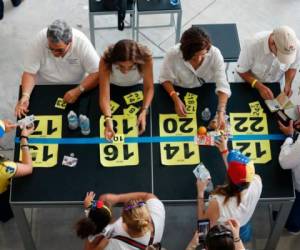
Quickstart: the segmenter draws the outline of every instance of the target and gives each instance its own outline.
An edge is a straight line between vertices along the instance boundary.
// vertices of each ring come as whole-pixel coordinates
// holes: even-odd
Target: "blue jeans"
[[[300,231],[300,192],[299,192],[295,190],[296,198],[293,205],[287,220],[285,227],[288,231],[292,232],[296,232]]]
[[[252,226],[250,222],[249,220],[249,222],[240,228],[240,237],[242,241],[243,242],[245,243],[251,241],[252,235]]]

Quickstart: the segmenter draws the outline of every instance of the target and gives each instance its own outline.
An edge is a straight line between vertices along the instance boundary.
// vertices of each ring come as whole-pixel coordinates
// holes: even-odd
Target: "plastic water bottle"
[[[202,120],[205,121],[209,121],[211,117],[211,113],[208,107],[207,107],[202,111],[201,116]]]
[[[79,124],[78,123],[78,118],[75,112],[71,110],[67,116],[68,120],[68,125],[69,129],[73,130],[77,129]]]
[[[170,4],[174,6],[178,5],[180,2],[180,0],[170,0]]]
[[[88,117],[84,115],[81,114],[79,117],[79,122],[81,130],[81,132],[83,135],[87,135],[90,134],[90,121]]]

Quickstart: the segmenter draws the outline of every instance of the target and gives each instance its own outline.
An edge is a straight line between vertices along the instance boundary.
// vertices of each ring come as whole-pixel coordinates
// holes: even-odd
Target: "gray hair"
[[[69,44],[72,40],[72,28],[63,20],[57,19],[59,20],[55,20],[48,28],[47,33],[47,38],[51,40],[51,42],[55,43],[59,43],[61,41],[65,43],[65,44]]]

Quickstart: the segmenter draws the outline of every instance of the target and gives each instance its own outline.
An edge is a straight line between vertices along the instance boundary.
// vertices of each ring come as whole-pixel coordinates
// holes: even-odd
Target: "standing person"
[[[285,126],[279,122],[279,128],[287,137],[281,147],[281,150],[279,156],[279,163],[283,169],[291,169],[292,171],[295,190],[296,197],[295,201],[291,210],[287,221],[285,227],[290,233],[295,235],[300,233],[300,153],[299,155],[300,149],[300,137],[295,132],[293,121],[290,121],[289,126]],[[300,119],[295,124],[296,127],[300,128]]]
[[[98,78],[98,70],[99,58],[93,46],[86,36],[80,31],[70,27],[64,20],[55,20],[47,29],[43,29],[32,42],[29,48],[25,59],[21,85],[22,89],[22,94],[21,98],[17,104],[15,110],[16,115],[20,117],[28,112],[30,96],[35,84],[71,84],[78,83],[78,86],[66,92],[63,99],[68,103],[74,103],[82,93],[97,86]]]
[[[138,116],[138,120],[139,134],[142,134],[146,128],[146,115],[154,95],[153,74],[153,65],[152,56],[148,48],[132,40],[121,40],[115,44],[108,47],[101,58],[99,69],[99,86],[100,90],[99,103],[101,110],[105,117],[105,138],[110,139],[114,136],[115,132],[113,128],[111,108],[110,107],[110,83],[119,86],[132,86],[137,84],[143,79],[143,92],[144,96],[143,103]]]
[[[160,249],[160,244],[163,234],[165,222],[165,209],[163,203],[154,195],[151,193],[136,192],[138,193],[114,194],[105,194],[100,196],[100,199],[113,205],[119,203],[124,203],[121,217],[111,224],[106,227],[109,239],[102,240],[98,246],[99,250],[103,249],[108,250],[128,250],[140,248],[136,246],[142,246],[144,247],[151,246],[155,249]]]
[[[250,84],[252,88],[256,88],[263,99],[273,99],[274,97],[272,91],[262,83],[267,82],[284,82],[283,88],[286,95],[290,97],[292,94],[292,84],[300,64],[300,43],[294,31],[289,26],[281,26],[271,31],[266,31],[255,34],[253,38],[246,40],[239,57],[236,70],[239,76],[246,82]],[[237,81],[240,81],[237,76]]]
[[[225,222],[231,218],[235,218],[241,224],[241,237],[244,242],[250,241],[251,237],[251,225],[248,223],[254,211],[262,191],[262,182],[260,176],[256,174],[253,162],[247,157],[241,154],[239,151],[233,150],[229,153],[227,148],[227,144],[224,138],[222,136],[219,141],[216,142],[216,145],[220,151],[224,160],[227,171],[227,182],[221,186],[217,186],[211,194],[208,207],[205,211],[204,204],[204,192],[207,186],[208,181],[197,180],[197,191],[198,195],[197,200],[199,209],[198,210],[198,218],[209,218],[212,226],[219,222]]]
[[[218,102],[215,120],[216,120],[218,128],[224,129],[225,125],[225,117],[227,101],[231,94],[230,86],[226,78],[224,60],[222,55],[219,49],[212,45],[209,37],[204,31],[196,27],[191,27],[183,33],[179,44],[175,45],[166,55],[160,70],[160,75],[159,80],[167,92],[174,103],[175,112],[180,116],[184,116],[187,114],[185,105],[180,98],[174,87],[175,86],[186,88],[193,88],[202,86],[206,82],[216,82],[216,89],[215,91],[218,97]]]
[[[4,13],[4,4],[3,0],[0,0],[0,20],[3,19]],[[23,0],[11,0],[13,6],[16,7],[20,5],[22,1]]]
[[[33,127],[29,129],[26,128],[22,129],[20,139],[20,146],[22,153],[22,157],[21,162],[15,162],[11,161],[4,157],[5,156],[0,155],[0,204],[1,210],[0,217],[0,221],[5,222],[14,216],[13,215],[9,202],[9,189],[10,179],[14,177],[19,177],[31,174],[33,169],[32,168],[32,161],[31,156],[29,150],[28,140],[28,136],[34,131]],[[3,137],[6,132],[10,132],[10,131],[17,126],[11,122],[7,120],[0,120],[0,138]]]

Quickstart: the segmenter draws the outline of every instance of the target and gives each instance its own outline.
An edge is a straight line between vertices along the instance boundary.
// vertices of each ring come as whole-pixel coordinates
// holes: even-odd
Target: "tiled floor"
[[[74,0],[70,1],[52,0],[26,0],[17,8],[12,7],[10,1],[5,0],[5,17],[0,23],[0,87],[0,98],[1,102],[0,111],[1,117],[15,119],[12,115],[18,92],[18,87],[22,70],[22,56],[32,37],[41,29],[57,18],[63,18],[74,27],[82,30],[85,34],[89,35],[88,10],[88,0]],[[283,1],[277,0],[262,0],[258,1],[250,0],[182,0],[183,12],[182,31],[192,24],[209,23],[237,23],[241,43],[247,37],[259,31],[269,30],[278,25],[286,24],[295,29],[296,33],[300,36],[300,2],[296,0]],[[31,221],[32,231],[38,249],[47,249],[51,250],[62,249],[82,249],[82,242],[76,238],[72,227],[77,218],[82,217],[82,210],[78,208],[70,208],[56,209],[52,208],[42,209],[36,209],[26,211]],[[164,243],[167,249],[174,250],[182,250],[191,237],[195,228],[195,206],[179,206],[175,207],[167,207],[167,214]],[[152,43],[146,40],[141,36],[141,42],[151,47],[155,55],[162,53],[153,43],[160,46],[163,50],[168,50],[174,43],[174,30],[167,28],[162,29],[142,30],[142,33],[151,38]],[[5,224],[0,224],[0,250],[14,250],[23,249],[22,244],[15,221],[11,221]],[[270,229],[266,207],[258,207],[253,217],[255,239],[255,243],[252,249],[262,249]],[[97,49],[100,54],[106,46],[122,38],[130,38],[130,31],[119,32],[110,30],[96,32],[96,39]],[[277,250],[295,250],[300,249],[300,237],[295,236],[291,237],[283,231]],[[165,15],[160,16],[148,16],[142,18],[142,24],[167,23],[169,18]],[[116,24],[116,18],[110,17],[97,18],[96,24],[103,25]],[[293,87],[294,91],[293,100],[299,104],[299,73]],[[0,145],[7,150],[12,149],[12,140],[14,136],[10,135]],[[155,79],[157,80],[161,60],[157,59],[155,63]],[[230,70],[234,69],[234,64],[230,66]],[[5,152],[11,155],[11,151]],[[230,80],[234,79],[230,76]]]

